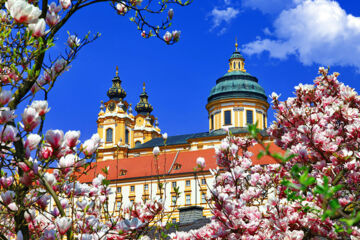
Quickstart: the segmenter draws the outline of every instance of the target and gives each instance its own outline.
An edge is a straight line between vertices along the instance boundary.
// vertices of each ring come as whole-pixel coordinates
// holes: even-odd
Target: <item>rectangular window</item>
[[[117,193],[121,193],[121,187],[117,187],[116,190]]]
[[[148,189],[148,184],[145,184],[144,186],[144,190],[147,191]]]
[[[190,187],[191,185],[190,184],[190,180],[186,180],[186,187]]]
[[[231,125],[231,111],[229,110],[225,111],[224,112],[224,125]]]
[[[121,202],[119,201],[117,202],[116,203],[116,211],[120,211],[121,206]]]
[[[264,113],[263,116],[263,129],[266,129],[265,114]]]
[[[191,201],[191,196],[190,195],[186,195],[186,203],[185,201],[186,205],[190,205]]]
[[[172,223],[175,224],[176,222],[176,218],[172,218]]]
[[[177,200],[176,196],[174,196],[176,195],[172,196],[172,205],[175,205]]]
[[[134,204],[134,200],[133,199],[129,201],[131,202],[129,203]]]
[[[204,178],[202,179],[201,180],[201,184],[204,185],[206,184],[206,179]]]
[[[251,110],[246,110],[247,124],[253,124],[253,111]]]
[[[211,120],[211,129],[214,129],[214,115],[211,115],[210,122]]]
[[[130,189],[131,192],[134,192],[135,188],[135,186],[131,186]]]
[[[176,188],[177,184],[176,182],[172,182],[172,188]]]
[[[204,193],[202,193],[201,198],[201,203],[206,203],[206,194]]]

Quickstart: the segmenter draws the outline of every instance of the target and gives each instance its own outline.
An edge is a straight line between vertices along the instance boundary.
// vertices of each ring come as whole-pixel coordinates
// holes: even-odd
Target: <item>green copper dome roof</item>
[[[247,98],[256,99],[260,100],[267,101],[267,97],[264,90],[258,83],[258,79],[250,74],[246,72],[238,71],[227,72],[223,77],[221,77],[216,81],[216,85],[212,88],[210,94],[208,98],[208,103],[213,101],[222,99],[239,98]]]
[[[244,57],[239,53],[241,52],[236,51],[234,52],[233,53],[230,58],[230,61],[232,59],[236,59],[236,58],[240,59],[244,59]]]

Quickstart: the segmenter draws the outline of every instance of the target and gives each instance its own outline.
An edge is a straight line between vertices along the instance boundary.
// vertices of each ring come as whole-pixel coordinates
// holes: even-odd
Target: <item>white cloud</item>
[[[347,13],[341,8],[337,2],[329,0],[307,0],[302,2],[294,8],[282,11],[275,21],[273,34],[274,39],[269,38],[256,40],[243,46],[243,52],[247,54],[259,54],[267,50],[271,57],[283,59],[290,55],[296,55],[303,64],[309,65],[315,63],[323,65],[330,65],[355,66],[360,70],[360,18]]]
[[[248,7],[250,8],[259,10],[264,13],[278,13],[285,9],[296,6],[296,4],[300,3],[302,0],[253,0],[243,0],[242,4],[243,4],[244,7]]]
[[[239,14],[239,10],[236,9],[232,7],[226,7],[228,8],[221,10],[216,7],[211,11],[210,15],[212,18],[213,24],[211,28],[211,30],[213,30],[218,27],[223,23],[227,23],[226,24],[230,23],[232,19],[237,18],[235,17]],[[222,27],[219,33],[221,34],[225,32],[226,31],[226,27]]]

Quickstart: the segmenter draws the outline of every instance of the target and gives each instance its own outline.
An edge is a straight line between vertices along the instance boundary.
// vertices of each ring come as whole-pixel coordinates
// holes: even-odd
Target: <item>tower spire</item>
[[[235,37],[235,49],[236,53],[238,50],[238,46],[237,37]]]
[[[138,114],[142,114],[145,115],[149,114],[153,111],[153,107],[151,105],[148,101],[148,96],[145,90],[145,82],[143,82],[143,91],[140,95],[140,100],[135,107],[135,111],[136,110]]]
[[[112,87],[108,90],[107,94],[110,99],[117,101],[122,101],[126,96],[127,95],[125,91],[122,87],[121,85],[121,81],[118,75],[118,66],[116,66],[116,69],[115,76],[112,80]]]

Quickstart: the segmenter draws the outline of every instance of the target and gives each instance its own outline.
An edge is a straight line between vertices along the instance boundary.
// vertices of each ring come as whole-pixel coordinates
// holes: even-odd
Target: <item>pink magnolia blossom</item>
[[[9,177],[1,177],[0,180],[0,184],[3,188],[7,188],[11,186],[14,180],[15,179],[11,176]]]
[[[67,43],[70,48],[75,48],[79,46],[80,46],[80,39],[76,37],[78,36],[73,35],[70,35],[68,38]]]
[[[52,12],[56,14],[57,14],[61,11],[62,7],[61,5],[56,5],[56,4],[55,2],[51,2],[50,6],[49,4],[48,6],[48,10],[51,14]]]
[[[29,132],[36,128],[40,123],[40,117],[37,111],[33,107],[29,107],[25,109],[22,115],[22,119],[24,126],[24,130],[28,132]]]
[[[48,146],[42,146],[40,150],[40,156],[38,156],[42,159],[47,159],[51,157],[53,153],[53,151],[52,147]]]
[[[15,192],[13,191],[8,190],[8,191],[1,193],[1,198],[4,205],[9,205],[13,200],[15,196]]]
[[[35,134],[30,134],[27,136],[27,140],[25,142],[25,148],[29,148],[30,150],[34,150],[36,147],[37,149],[37,147],[41,140],[41,137],[39,135]]]
[[[202,157],[198,157],[196,161],[197,166],[203,169],[205,166],[205,159]]]
[[[75,155],[71,154],[69,154],[65,156],[60,158],[59,163],[59,167],[62,168],[66,168],[74,166],[76,159],[77,159]]]
[[[48,183],[52,186],[53,185],[57,182],[56,177],[55,178],[54,174],[50,173],[46,173],[45,172],[44,177]]]
[[[117,3],[116,8],[116,9],[118,13],[118,14],[123,15],[125,15],[128,10],[127,5],[126,7],[125,3],[121,2],[119,3]]]
[[[153,148],[153,154],[154,156],[158,156],[160,153],[160,148],[157,146]]]
[[[62,58],[61,58],[57,60],[54,65],[52,70],[56,72],[54,73],[60,74],[69,69],[69,65],[68,67],[66,60]]]
[[[60,0],[60,3],[62,7],[64,10],[68,9],[71,5],[71,0]]]
[[[78,140],[80,136],[80,131],[68,131],[67,133],[66,131],[65,138],[65,142],[68,147],[71,148],[75,147],[79,142],[79,140]]]
[[[172,32],[172,36],[174,40],[174,42],[178,42],[180,39],[180,37],[181,31],[175,30]]]
[[[7,108],[1,108],[0,111],[0,124],[4,124],[16,118],[15,112],[14,110],[10,110],[10,109],[6,107]]]
[[[30,23],[37,20],[38,18],[41,14],[41,10],[37,7],[34,6],[26,1],[22,0],[8,0],[5,4],[6,7],[10,13],[10,15],[14,18],[17,23]]]
[[[18,130],[14,127],[10,125],[6,125],[5,128],[2,129],[0,134],[2,142],[14,142],[18,140],[19,139],[17,135],[18,135]]]
[[[18,207],[17,207],[16,203],[13,202],[11,203],[7,206],[11,211],[18,211]]]
[[[40,18],[34,23],[29,24],[29,29],[32,33],[32,36],[35,37],[40,37],[44,35],[45,33],[45,26],[46,28],[45,20],[42,18]]]
[[[33,107],[38,112],[39,116],[43,116],[44,115],[48,112],[49,112],[50,108],[48,108],[48,102],[46,101],[41,100],[37,100],[32,102],[31,107]]]
[[[69,229],[71,227],[72,221],[70,218],[66,217],[60,217],[62,218],[58,218],[55,220],[56,226],[58,230],[61,235],[65,235],[66,233]]]
[[[54,12],[47,12],[46,17],[46,23],[51,27],[55,26],[58,22],[59,24],[60,19],[60,16]]]
[[[12,92],[9,90],[10,91],[6,90],[2,90],[0,93],[0,106],[4,106],[5,105],[9,102],[11,101],[12,97]]]
[[[170,42],[172,38],[172,34],[171,33],[167,31],[164,35],[163,38],[165,42],[169,43]]]
[[[97,149],[98,148],[101,141],[98,135],[99,134],[94,134],[91,139],[85,141],[83,145],[82,146],[83,153],[87,156],[91,156]]]
[[[57,149],[62,146],[62,145],[64,141],[64,134],[62,130],[48,130],[45,135],[45,137],[46,141],[50,144],[53,149]]]

